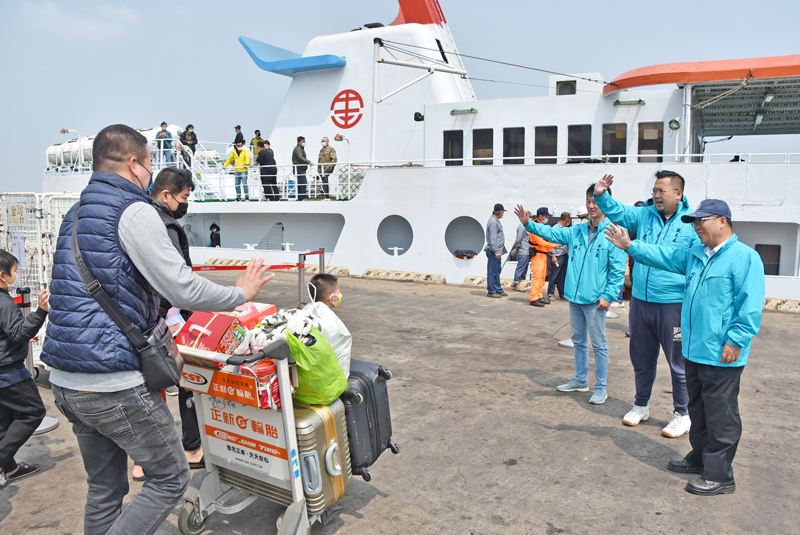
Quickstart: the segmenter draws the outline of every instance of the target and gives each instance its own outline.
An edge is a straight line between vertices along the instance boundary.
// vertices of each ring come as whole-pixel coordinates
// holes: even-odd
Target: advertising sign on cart
[[[227,459],[233,463],[250,468],[284,481],[289,481],[289,467],[287,453],[284,444],[282,415],[276,411],[264,410],[213,396],[204,395],[201,403],[206,434],[208,438],[208,453],[219,458]]]

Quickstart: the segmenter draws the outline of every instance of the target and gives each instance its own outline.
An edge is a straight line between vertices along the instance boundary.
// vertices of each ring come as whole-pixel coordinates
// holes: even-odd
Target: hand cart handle
[[[178,345],[179,352],[187,356],[220,363],[228,365],[240,365],[255,362],[267,358],[278,360],[284,360],[289,359],[292,365],[288,343],[284,340],[279,340],[262,349],[251,355],[246,356],[226,355],[182,345]]]

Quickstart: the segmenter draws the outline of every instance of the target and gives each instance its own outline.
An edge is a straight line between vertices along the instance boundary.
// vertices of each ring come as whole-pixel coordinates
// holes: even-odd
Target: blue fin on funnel
[[[340,56],[327,54],[318,56],[302,57],[300,54],[249,38],[240,35],[239,41],[259,68],[266,71],[292,77],[295,73],[319,70],[341,68],[346,65],[346,59]]]

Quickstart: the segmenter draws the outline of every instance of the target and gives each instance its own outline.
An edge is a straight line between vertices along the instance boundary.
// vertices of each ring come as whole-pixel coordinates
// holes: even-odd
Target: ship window
[[[627,131],[627,123],[603,124],[602,154],[610,158],[606,160],[610,163],[626,163],[626,157],[611,157],[614,155],[626,155]]]
[[[575,79],[570,81],[565,81],[557,82],[556,87],[558,96],[567,95],[576,95],[576,83]]]
[[[472,131],[473,143],[473,159],[473,165],[493,165],[493,129],[477,129]]]
[[[554,157],[557,155],[557,132],[558,128],[554,126],[535,127],[535,164],[556,164],[558,160]]]
[[[647,155],[659,155],[663,154],[663,123],[660,122],[656,123],[639,123],[638,148],[638,154],[641,156],[637,159],[641,163],[660,163],[664,159],[660,156],[644,156]]]
[[[517,127],[513,128],[503,128],[503,164],[524,164],[524,155],[525,129],[522,127]]]
[[[443,131],[443,141],[444,145],[443,156],[446,166],[459,166],[463,165],[463,130],[456,130],[454,131]]]
[[[756,252],[760,255],[764,266],[764,275],[779,275],[780,253],[781,246],[777,245],[771,245],[757,244],[755,247]]]
[[[591,125],[568,125],[568,156],[572,156],[587,157],[591,155]]]

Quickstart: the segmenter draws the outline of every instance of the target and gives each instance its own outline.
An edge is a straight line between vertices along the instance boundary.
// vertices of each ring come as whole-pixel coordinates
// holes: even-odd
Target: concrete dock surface
[[[650,405],[651,419],[632,429],[620,422],[634,401],[634,382],[626,338],[628,306],[607,322],[610,358],[607,403],[596,406],[587,403],[591,393],[559,393],[554,388],[574,376],[573,350],[557,347],[557,341],[570,337],[568,302],[558,299],[546,308],[529,307],[527,294],[514,292],[504,299],[488,299],[484,289],[463,286],[418,284],[342,277],[343,303],[336,311],[354,335],[353,357],[383,364],[394,373],[389,385],[394,438],[403,448],[398,456],[386,451],[372,468],[369,484],[357,476],[338,504],[342,513],[323,526],[314,525],[312,534],[505,534],[669,534],[800,533],[800,421],[798,348],[800,344],[800,316],[766,311],[741,382],[740,405],[744,431],[734,463],[737,491],[731,495],[699,498],[684,491],[685,482],[695,477],[667,472],[667,460],[682,458],[690,449],[688,438],[670,439],[661,436],[661,429],[669,422],[672,403],[669,370],[663,356]],[[49,433],[31,438],[16,459],[42,465],[42,472],[0,490],[0,534],[82,534],[87,479],[72,429],[55,407],[43,372],[38,383],[49,414],[58,417],[62,425]],[[274,534],[282,507],[260,500],[236,515],[212,514],[207,523],[207,534]],[[265,286],[258,300],[285,308],[297,305],[297,276],[282,272]],[[162,535],[177,534],[178,507],[157,532]],[[236,274],[206,274],[213,281],[232,285]],[[178,425],[177,398],[167,398]],[[128,502],[142,485],[132,481]],[[589,372],[590,387],[594,384],[593,360]]]

